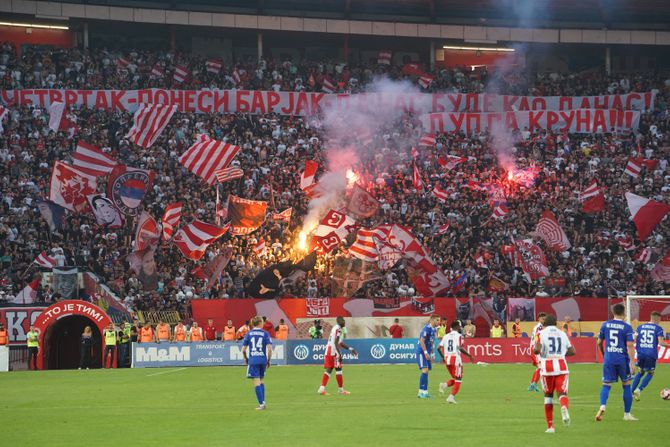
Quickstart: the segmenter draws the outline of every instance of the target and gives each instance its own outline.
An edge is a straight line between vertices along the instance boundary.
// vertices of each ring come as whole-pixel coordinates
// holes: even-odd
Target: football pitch
[[[0,419],[2,423],[1,446],[85,446],[91,445],[184,446],[255,445],[282,446],[419,445],[423,443],[469,446],[495,445],[531,446],[550,439],[558,445],[585,446],[654,445],[665,436],[663,430],[670,414],[670,402],[659,399],[659,389],[670,386],[670,368],[662,365],[640,401],[633,404],[633,413],[641,421],[624,423],[620,384],[613,388],[604,422],[594,423],[600,387],[600,365],[571,365],[570,390],[571,427],[563,427],[556,405],[556,434],[546,435],[542,393],[527,392],[527,383],[532,372],[531,365],[492,365],[485,367],[466,364],[464,381],[457,398],[459,405],[449,405],[437,392],[438,383],[446,377],[446,370],[440,364],[430,374],[431,399],[416,399],[419,375],[416,366],[344,366],[345,387],[353,393],[348,396],[338,395],[334,376],[329,384],[329,397],[316,394],[323,369],[316,366],[271,367],[266,378],[267,411],[255,411],[256,401],[252,386],[242,367],[220,367],[114,370],[16,372],[0,374]]]

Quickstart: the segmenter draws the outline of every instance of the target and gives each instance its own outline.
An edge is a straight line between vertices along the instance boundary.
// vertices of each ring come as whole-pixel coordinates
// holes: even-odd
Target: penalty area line
[[[155,376],[172,373],[182,371],[188,369],[185,367],[184,367],[177,369],[173,370],[163,371],[146,375],[146,377],[150,377]]]

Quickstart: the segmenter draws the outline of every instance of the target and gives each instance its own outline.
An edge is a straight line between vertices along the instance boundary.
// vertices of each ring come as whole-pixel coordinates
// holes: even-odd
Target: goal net
[[[656,311],[660,313],[662,321],[670,322],[670,295],[628,295],[625,302],[626,308],[626,320],[628,323],[635,322],[644,322],[649,321],[651,312]]]

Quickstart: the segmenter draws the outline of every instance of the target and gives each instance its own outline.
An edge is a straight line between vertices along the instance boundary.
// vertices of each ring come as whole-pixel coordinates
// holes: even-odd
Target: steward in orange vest
[[[232,320],[228,320],[227,325],[223,328],[222,341],[234,341],[235,339],[236,334],[236,330],[233,324]]]
[[[8,333],[3,324],[1,322],[0,325],[0,346],[3,346],[8,345]]]
[[[159,324],[156,329],[157,329],[157,341],[160,342],[169,342],[170,340],[170,326],[163,321],[161,320]]]
[[[174,331],[174,341],[177,342],[185,342],[186,340],[187,332],[186,328],[181,321],[175,326]]]
[[[146,343],[153,342],[155,341],[155,336],[154,331],[151,325],[151,324],[148,323],[140,329],[140,340],[138,340],[142,343]]]
[[[285,323],[284,319],[280,319],[280,321],[278,327],[277,325],[275,338],[281,340],[287,340],[288,338],[289,329],[287,325]]]

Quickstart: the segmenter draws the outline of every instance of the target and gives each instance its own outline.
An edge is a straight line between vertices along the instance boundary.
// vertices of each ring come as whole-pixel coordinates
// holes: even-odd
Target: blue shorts
[[[247,378],[248,378],[255,379],[253,378],[263,379],[265,375],[266,368],[266,364],[249,364],[247,367]]]
[[[629,362],[624,364],[603,364],[603,376],[602,381],[605,383],[616,383],[620,378],[624,382],[631,380],[631,374]]]
[[[426,368],[429,370],[432,370],[432,364],[430,360],[426,360],[424,355],[423,352],[419,352],[421,353],[416,353],[418,366],[420,370]]]
[[[657,359],[656,358],[646,357],[638,357],[638,359],[636,365],[641,371],[646,372],[651,372],[655,371]]]

